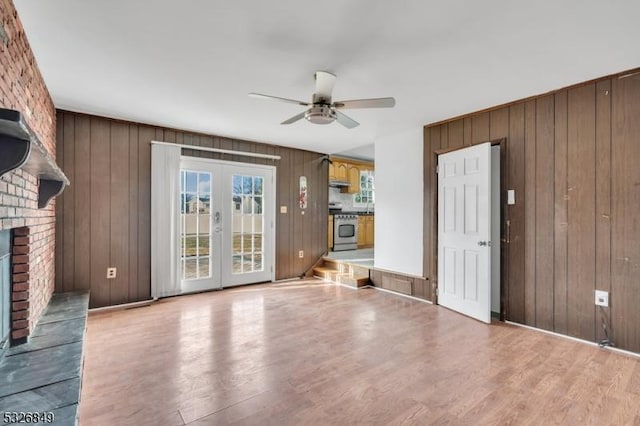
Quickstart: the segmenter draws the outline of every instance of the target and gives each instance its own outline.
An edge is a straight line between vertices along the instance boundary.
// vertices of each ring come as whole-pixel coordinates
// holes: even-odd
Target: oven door
[[[343,219],[339,218],[335,219],[334,228],[334,251],[349,250],[353,250],[357,249],[357,219],[347,218],[349,219]]]
[[[352,223],[346,223],[342,224],[338,224],[335,237],[337,243],[351,243],[356,237],[356,225]]]

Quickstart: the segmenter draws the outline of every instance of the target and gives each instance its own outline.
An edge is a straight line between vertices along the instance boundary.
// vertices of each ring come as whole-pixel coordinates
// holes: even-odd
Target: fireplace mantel
[[[70,182],[63,172],[53,159],[39,139],[26,123],[20,111],[0,108],[0,176],[19,168],[37,177],[39,181],[38,186],[38,208],[44,208],[50,200],[61,193]]]

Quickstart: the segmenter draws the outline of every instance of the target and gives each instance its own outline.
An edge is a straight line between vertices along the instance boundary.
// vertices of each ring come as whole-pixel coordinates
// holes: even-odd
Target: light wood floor
[[[316,281],[302,283],[255,286],[167,299],[148,307],[94,315],[89,317],[80,416],[80,425],[115,425],[324,424],[333,425],[358,424],[598,424],[640,424],[640,359],[502,323],[487,325],[435,306],[367,288],[359,291]]]

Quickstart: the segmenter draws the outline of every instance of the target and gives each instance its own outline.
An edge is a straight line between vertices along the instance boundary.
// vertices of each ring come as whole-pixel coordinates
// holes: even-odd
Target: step
[[[338,270],[324,266],[320,266],[313,269],[314,276],[319,277],[334,282],[350,286],[355,288],[359,288],[370,284],[369,274],[367,269],[365,274],[361,273],[356,273],[352,270],[345,272],[339,272]]]
[[[323,262],[322,266],[324,267],[336,269],[337,271],[339,263],[336,260],[324,257],[322,258]]]
[[[362,265],[352,264],[348,264],[349,266],[349,272],[356,276],[364,276],[369,277],[369,268],[361,266]]]
[[[350,273],[352,272],[358,275],[368,275],[370,268],[360,265],[354,263],[350,263],[347,261],[331,259],[324,257],[322,266],[335,269],[343,273]]]
[[[322,278],[331,281],[335,282],[337,278],[338,272],[336,269],[330,268],[323,266],[319,267],[313,268],[313,272],[314,276]]]
[[[366,276],[352,276],[349,274],[339,274],[337,278],[338,283],[350,286],[350,287],[359,288],[366,286],[370,284],[370,280],[368,275]]]

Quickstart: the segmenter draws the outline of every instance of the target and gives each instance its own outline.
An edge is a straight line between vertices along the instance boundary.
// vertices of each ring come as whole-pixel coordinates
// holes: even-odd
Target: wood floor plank
[[[618,424],[632,424],[640,414],[640,406],[631,403],[640,393],[640,359],[577,342],[502,323],[484,324],[437,306],[371,289],[354,290],[315,279],[281,284],[266,284],[164,299],[148,307],[97,314],[89,316],[80,415],[80,425],[109,424],[162,425],[275,424],[559,424],[605,423],[614,418]],[[126,348],[114,356],[113,348]]]

